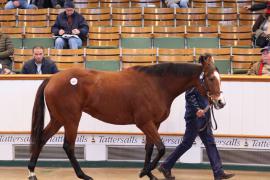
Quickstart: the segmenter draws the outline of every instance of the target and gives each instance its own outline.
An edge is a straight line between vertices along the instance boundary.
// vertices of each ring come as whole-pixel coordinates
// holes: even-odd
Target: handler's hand
[[[62,35],[66,32],[62,29],[60,29],[58,33],[60,34],[58,35]]]
[[[199,118],[204,116],[205,115],[205,111],[202,109],[198,109],[197,113],[196,111],[196,116],[199,117]]]

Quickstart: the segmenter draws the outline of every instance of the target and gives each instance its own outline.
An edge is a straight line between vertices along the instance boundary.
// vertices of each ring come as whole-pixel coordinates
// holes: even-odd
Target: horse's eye
[[[214,78],[212,77],[208,79],[211,81],[214,81]]]

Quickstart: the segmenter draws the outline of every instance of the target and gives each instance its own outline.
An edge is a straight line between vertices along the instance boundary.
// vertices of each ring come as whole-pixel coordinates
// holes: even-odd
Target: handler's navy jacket
[[[185,117],[184,117],[186,121],[193,119],[197,119],[196,113],[198,110],[199,109],[204,109],[209,103],[208,104],[208,99],[200,94],[198,90],[196,88],[192,88],[192,89],[186,91],[185,95],[186,103],[185,107],[186,107]],[[205,114],[205,116],[200,118],[201,120],[201,118],[206,120],[207,119],[210,117],[210,111],[208,110]]]

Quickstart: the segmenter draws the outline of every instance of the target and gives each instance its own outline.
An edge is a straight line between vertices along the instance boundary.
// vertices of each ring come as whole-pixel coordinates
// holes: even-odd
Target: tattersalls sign
[[[108,146],[117,146],[122,147],[135,146],[140,147],[144,150],[145,140],[145,135],[123,134],[78,134],[76,141],[76,145],[84,148],[85,156],[85,160],[90,161],[103,160],[107,160],[107,150],[106,150]],[[270,139],[262,138],[250,138],[228,137],[216,137],[216,143],[218,148],[227,149],[233,149],[237,151],[248,150],[260,151],[261,150],[266,151],[270,151]],[[14,153],[14,148],[18,146],[28,146],[30,143],[30,134],[2,134],[0,137],[0,148],[3,152],[3,156],[0,155],[0,160],[16,160]],[[195,160],[195,163],[200,163],[202,154],[201,152],[204,146],[199,137],[197,137],[193,144],[193,153],[189,154],[187,152],[187,158],[182,162],[191,162],[190,159],[197,157]],[[161,137],[166,147],[174,148],[182,142],[182,136],[175,136],[163,135]],[[57,134],[48,140],[46,145],[51,146],[58,146],[62,147],[64,139],[64,134]],[[98,157],[96,154],[93,158],[93,152],[98,152]]]
[[[145,145],[145,136],[141,135],[124,135],[118,134],[120,135],[114,134],[113,135],[107,134],[78,134],[76,141],[76,144],[93,144],[116,145]],[[260,149],[270,149],[270,139],[252,138],[241,138],[227,137],[229,138],[223,137],[216,137],[216,143],[218,147],[227,148],[237,148]],[[20,135],[4,134],[0,136],[0,144],[29,144],[30,142],[30,135]],[[176,146],[182,142],[182,136],[161,136],[162,140],[166,146]],[[47,144],[62,144],[64,140],[64,134],[57,134],[48,140]],[[193,144],[198,145],[204,146],[198,137]]]

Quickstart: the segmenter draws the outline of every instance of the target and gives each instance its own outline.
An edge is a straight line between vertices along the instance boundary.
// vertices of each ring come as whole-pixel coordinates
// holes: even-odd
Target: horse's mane
[[[186,63],[160,63],[162,64],[158,64],[151,66],[135,66],[131,68],[137,71],[142,72],[149,74],[160,76],[167,75],[171,74],[175,76],[187,76],[198,75],[201,73],[202,69],[201,65],[200,64]]]

